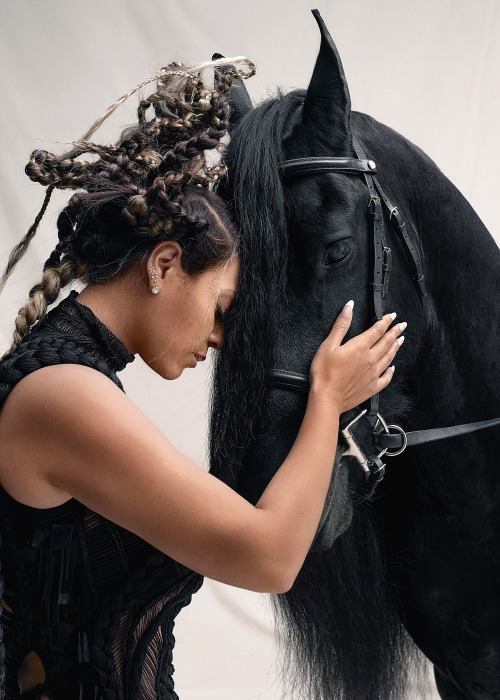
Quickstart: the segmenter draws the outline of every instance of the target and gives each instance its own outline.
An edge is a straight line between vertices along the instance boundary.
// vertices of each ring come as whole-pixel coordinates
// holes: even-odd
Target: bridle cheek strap
[[[359,141],[353,136],[353,147],[357,157],[322,157],[300,158],[284,161],[280,166],[280,171],[284,179],[325,172],[335,172],[350,175],[362,175],[369,193],[368,213],[372,223],[373,280],[370,284],[372,291],[374,322],[384,316],[384,301],[388,296],[392,259],[391,250],[386,241],[384,225],[384,206],[390,221],[403,245],[407,259],[414,272],[414,279],[422,305],[427,294],[419,255],[408,235],[405,223],[397,207],[392,204],[378,181],[376,163],[367,158]],[[378,411],[379,393],[370,398],[370,408],[362,410],[355,416],[343,421],[341,432],[348,445],[348,449],[343,456],[354,456],[365,473],[366,485],[364,497],[370,497],[376,485],[384,475],[385,466],[380,457],[398,455],[408,446],[420,444],[468,433],[500,424],[500,418],[453,426],[405,433],[400,426],[387,424]],[[280,369],[272,369],[271,376],[274,387],[307,393],[310,389],[308,376]],[[380,451],[366,457],[353,437],[352,428],[363,415],[367,417],[372,429],[372,446]],[[382,433],[377,427],[377,422],[383,428]]]
[[[418,254],[406,231],[406,226],[397,208],[391,202],[382,189],[376,175],[376,162],[367,158],[359,141],[353,136],[353,145],[357,158],[347,157],[322,157],[300,158],[284,161],[279,168],[284,179],[325,172],[337,172],[345,174],[362,175],[369,192],[368,214],[372,221],[373,234],[372,239],[373,280],[370,284],[372,292],[374,322],[384,316],[384,301],[388,296],[392,257],[391,250],[386,241],[384,225],[383,207],[385,206],[389,215],[389,219],[393,222],[415,274],[414,279],[422,301],[427,296],[422,269]],[[377,415],[379,411],[379,392],[371,397],[370,404],[366,417],[374,430],[378,420]],[[281,376],[280,385],[288,384],[288,388],[303,390],[303,386],[297,386],[296,378]]]
[[[427,296],[422,269],[418,254],[408,236],[405,223],[396,207],[392,204],[382,189],[374,172],[375,166],[371,172],[362,172],[370,195],[368,208],[369,214],[373,221],[373,246],[372,250],[373,260],[373,280],[372,284],[374,322],[382,318],[384,314],[384,301],[388,296],[389,278],[392,263],[391,250],[387,244],[385,236],[382,204],[386,207],[390,220],[394,217],[396,222],[395,229],[401,239],[408,258],[412,263],[415,274],[414,281],[417,285],[421,301]],[[370,400],[370,408],[365,416],[374,430],[378,421],[379,405],[379,393],[375,393]],[[367,160],[360,142],[353,136],[353,146],[358,159]],[[373,161],[367,161],[375,165]]]

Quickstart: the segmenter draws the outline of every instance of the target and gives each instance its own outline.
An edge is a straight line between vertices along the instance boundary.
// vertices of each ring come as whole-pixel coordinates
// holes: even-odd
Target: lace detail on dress
[[[203,577],[160,552],[139,537],[92,511],[74,499],[54,508],[38,509],[23,505],[11,497],[0,484],[1,573],[4,580],[3,598],[12,611],[4,610],[0,623],[4,633],[6,678],[4,697],[0,687],[0,699],[37,698],[44,692],[53,700],[177,700],[172,677],[173,630],[175,617],[202,585]],[[67,363],[82,364],[102,372],[123,390],[116,373],[135,359],[125,346],[90,310],[76,300],[77,291],[72,292],[32,327],[19,346],[0,362],[0,409],[13,386],[30,372],[47,365]],[[17,682],[17,671],[23,659],[31,650],[39,656],[46,674],[46,681],[20,696]]]

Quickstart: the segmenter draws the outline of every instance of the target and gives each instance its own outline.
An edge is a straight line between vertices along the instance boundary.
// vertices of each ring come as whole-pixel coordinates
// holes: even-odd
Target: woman
[[[232,585],[260,592],[284,592],[291,587],[315,536],[328,488],[337,445],[339,415],[388,386],[395,368],[389,366],[402,341],[402,324],[388,329],[396,314],[387,315],[368,330],[340,346],[350,324],[353,301],[347,304],[312,361],[307,409],[293,448],[255,506],[178,452],[126,396],[117,374],[137,354],[162,378],[173,379],[223,345],[224,317],[237,294],[239,271],[238,238],[224,204],[208,187],[224,170],[223,164],[208,167],[203,152],[218,147],[228,124],[227,92],[233,79],[254,73],[250,61],[229,59],[194,68],[172,63],[157,76],[157,91],[139,104],[137,125],[126,130],[114,147],[89,142],[91,134],[125,97],[108,110],[70,152],[61,156],[35,150],[25,170],[31,179],[49,187],[41,213],[23,241],[13,251],[2,282],[7,278],[32,238],[54,187],[79,189],[58,217],[58,244],[44,266],[42,282],[34,286],[16,320],[13,345],[0,362],[0,512],[2,537],[3,623],[2,665],[6,698],[171,700],[177,698],[172,681],[173,620],[207,576]],[[201,77],[204,68],[230,63],[242,66],[228,69],[208,88]],[[47,313],[63,287],[76,279],[87,285],[79,294],[74,290]]]

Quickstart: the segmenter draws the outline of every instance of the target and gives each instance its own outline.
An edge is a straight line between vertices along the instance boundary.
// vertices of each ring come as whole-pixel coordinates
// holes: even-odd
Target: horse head
[[[373,265],[372,244],[369,235],[372,223],[369,210],[370,195],[361,172],[307,172],[284,180],[281,168],[284,161],[330,157],[355,158],[350,95],[342,64],[336,47],[319,13],[313,11],[321,32],[321,45],[307,91],[297,91],[268,102],[255,110],[243,82],[237,80],[230,92],[231,118],[228,154],[229,177],[219,190],[232,203],[243,235],[242,258],[260,278],[263,288],[279,273],[267,261],[259,268],[252,243],[267,229],[276,228],[274,234],[281,247],[280,278],[267,301],[267,308],[273,316],[267,344],[271,343],[272,370],[307,376],[312,359],[346,301],[351,298],[355,299],[354,315],[346,340],[368,328],[374,321],[370,281]],[[305,410],[307,394],[267,382],[266,419],[261,418],[258,438],[249,442],[235,486],[249,501],[255,503],[288,453],[298,432]],[[342,457],[347,445],[340,438],[329,492],[312,550],[326,549],[351,525],[353,501],[360,500],[367,476],[353,457]],[[418,338],[419,308],[415,314],[415,291],[403,250],[392,234],[391,246],[393,266],[401,274],[393,275],[385,312],[397,311],[401,319],[411,317],[413,338]],[[393,420],[404,415],[411,403],[401,392],[401,382],[411,358],[398,353],[398,370],[395,378],[381,398],[381,409]],[[369,424],[357,426],[357,438],[371,454]],[[346,424],[362,407],[341,416],[341,424]],[[281,219],[270,213],[273,208],[282,210]],[[416,341],[410,351],[415,356],[419,348]],[[270,151],[269,142],[273,140],[279,146]],[[363,133],[357,130],[356,137],[363,142]],[[387,231],[392,226],[384,213]]]

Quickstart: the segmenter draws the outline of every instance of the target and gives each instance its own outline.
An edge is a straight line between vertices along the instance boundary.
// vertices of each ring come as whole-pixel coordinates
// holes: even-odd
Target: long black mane
[[[267,100],[246,115],[232,133],[226,157],[230,179],[221,188],[222,195],[231,200],[240,235],[241,275],[238,296],[225,326],[224,349],[217,355],[212,386],[210,436],[210,471],[237,489],[248,448],[259,435],[267,411],[266,397],[270,388],[268,374],[273,365],[273,346],[280,312],[286,305],[286,273],[291,251],[287,235],[287,204],[278,168],[284,156],[282,143],[288,132],[291,120],[304,99],[305,91],[299,90]],[[420,655],[405,631],[396,586],[389,576],[383,533],[374,509],[367,504],[355,504],[352,524],[327,552],[309,554],[292,589],[286,594],[272,596],[280,636],[283,640],[283,682],[291,697],[303,697],[309,700],[400,700],[404,697],[410,671],[417,677]],[[369,117],[353,113],[353,132],[359,122],[372,143],[389,138],[393,132]],[[390,418],[401,418],[409,409],[409,404],[403,401],[394,405]],[[410,200],[402,197],[403,207]],[[399,164],[390,162],[393,171]]]
[[[268,373],[272,366],[277,306],[285,305],[286,266],[289,254],[284,193],[278,173],[278,164],[283,158],[281,143],[284,131],[298,100],[281,95],[278,99],[269,100],[242,120],[241,126],[231,135],[231,142],[226,152],[226,162],[231,177],[219,186],[218,193],[231,202],[235,219],[239,228],[241,269],[238,293],[225,322],[224,349],[217,355],[212,386],[210,440],[211,471],[230,485],[236,486],[248,444],[257,435],[266,407],[266,395],[269,388]],[[248,159],[249,142],[253,147],[252,157]]]

